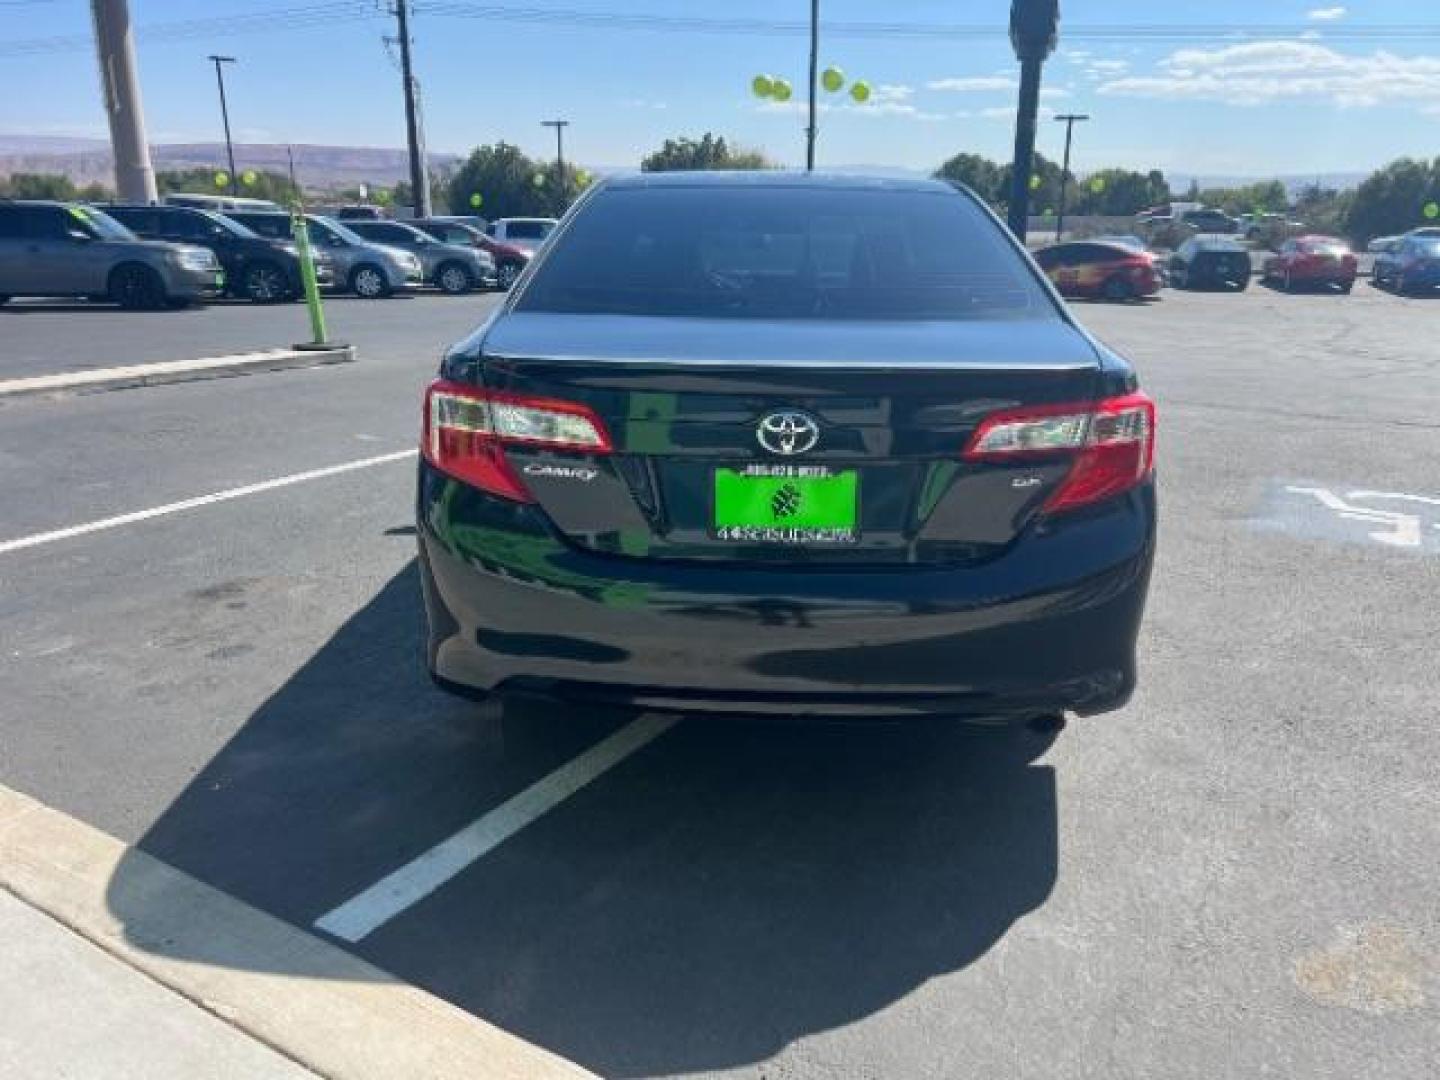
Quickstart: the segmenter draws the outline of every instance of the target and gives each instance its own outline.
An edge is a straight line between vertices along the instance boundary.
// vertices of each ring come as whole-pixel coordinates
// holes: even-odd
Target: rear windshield
[[[505,223],[506,238],[519,239],[544,240],[554,228],[555,222],[535,220],[512,220]]]
[[[697,186],[692,188],[618,188],[596,194],[561,235],[517,303],[517,311],[780,319],[888,319],[1057,318],[1059,313],[998,226],[967,198],[957,193],[873,189]]]

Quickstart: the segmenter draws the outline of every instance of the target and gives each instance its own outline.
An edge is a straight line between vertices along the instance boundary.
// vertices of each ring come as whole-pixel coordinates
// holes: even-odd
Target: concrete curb
[[[335,946],[249,906],[108,835],[0,785],[0,885],[127,964],[308,1069],[332,1080],[392,1080],[421,1075],[430,1080],[593,1080],[593,1074],[394,977]]]
[[[0,397],[69,392],[92,392],[168,384],[351,362],[356,358],[355,346],[344,345],[331,348],[277,349],[188,360],[158,362],[0,381]]]

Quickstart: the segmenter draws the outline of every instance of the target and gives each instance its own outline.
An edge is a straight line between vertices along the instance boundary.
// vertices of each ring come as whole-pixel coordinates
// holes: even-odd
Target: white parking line
[[[315,921],[314,926],[348,942],[357,942],[449,881],[491,850],[630,755],[663,734],[676,722],[673,717],[645,716],[630,723],[514,797]]]
[[[0,554],[139,522],[154,518],[310,481],[413,457],[419,451],[411,449],[281,477],[258,483],[230,489],[148,509],[8,541],[0,542]]]

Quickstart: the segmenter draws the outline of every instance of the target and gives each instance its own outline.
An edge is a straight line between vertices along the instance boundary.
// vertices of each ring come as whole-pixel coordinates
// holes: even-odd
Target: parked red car
[[[1153,295],[1159,291],[1163,283],[1161,273],[1152,253],[1119,244],[1088,241],[1057,244],[1034,252],[1035,260],[1061,293],[1068,297],[1083,297],[1122,301]]]
[[[1356,256],[1342,239],[1310,234],[1286,241],[1277,254],[1266,259],[1262,268],[1262,282],[1275,284],[1287,293],[1301,287],[1315,288],[1336,286],[1344,293],[1350,293],[1357,277],[1358,265]]]

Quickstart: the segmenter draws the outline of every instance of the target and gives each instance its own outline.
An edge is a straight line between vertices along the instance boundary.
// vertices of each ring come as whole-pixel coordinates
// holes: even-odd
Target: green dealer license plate
[[[755,464],[737,468],[718,468],[714,474],[714,535],[721,540],[758,543],[803,544],[844,544],[858,541],[858,473],[853,470],[834,470],[826,466],[804,465]]]

